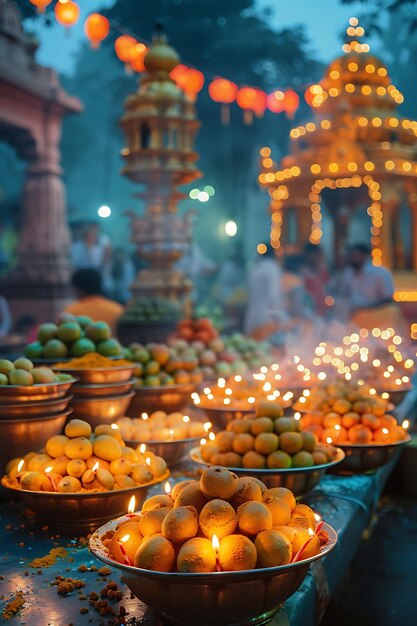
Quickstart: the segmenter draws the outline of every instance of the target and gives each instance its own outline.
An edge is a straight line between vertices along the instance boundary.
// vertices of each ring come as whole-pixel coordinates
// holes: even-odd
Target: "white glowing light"
[[[104,219],[109,218],[112,212],[109,206],[105,205],[103,205],[98,208],[97,213],[99,217]]]
[[[232,220],[228,220],[230,221],[227,221],[224,227],[225,233],[228,237],[232,237],[236,236],[238,229],[236,222]]]

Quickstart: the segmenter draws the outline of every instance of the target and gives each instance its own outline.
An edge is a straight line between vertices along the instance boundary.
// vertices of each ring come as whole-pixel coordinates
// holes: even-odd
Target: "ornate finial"
[[[361,38],[365,35],[365,31],[363,27],[359,25],[359,20],[355,17],[351,17],[349,20],[349,24],[346,30],[346,41],[342,47],[343,52],[348,53],[352,52],[361,53],[366,53],[370,51],[370,47],[369,44],[360,42]]]

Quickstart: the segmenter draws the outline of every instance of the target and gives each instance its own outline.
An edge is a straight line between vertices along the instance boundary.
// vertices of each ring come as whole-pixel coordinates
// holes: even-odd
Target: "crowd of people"
[[[247,273],[244,257],[235,250],[221,263],[217,263],[205,255],[195,241],[178,264],[178,268],[192,279],[194,288],[190,296],[195,304],[212,302],[223,307],[226,316],[230,308],[239,311],[234,323],[255,338],[269,340],[276,345],[282,345],[288,336],[315,334],[330,320],[336,319],[344,324],[351,322],[361,327],[374,327],[382,320],[391,320],[394,327],[401,327],[401,316],[393,300],[393,280],[389,269],[372,265],[369,247],[363,244],[352,245],[347,251],[344,270],[331,272],[321,246],[306,243],[302,253],[277,256],[268,243],[261,247],[266,253],[257,255],[257,259]],[[112,248],[111,238],[101,232],[98,223],[83,223],[75,225],[71,250],[73,301],[66,309],[75,314],[88,315],[106,320],[113,328],[131,297],[131,286],[140,267],[126,248]],[[20,319],[14,325],[6,299],[0,295],[0,337],[21,329]],[[6,245],[0,253],[0,260],[11,256]]]
[[[245,320],[245,332],[259,339],[268,339],[276,345],[281,345],[288,333],[297,333],[305,338],[308,333],[317,333],[330,320],[336,320],[346,325],[351,323],[359,327],[371,329],[383,322],[396,328],[401,328],[402,321],[400,312],[393,299],[394,287],[391,272],[385,267],[372,265],[370,247],[361,243],[352,245],[347,251],[345,268],[336,272],[330,272],[322,248],[318,245],[307,243],[302,254],[284,256],[282,263],[268,243],[263,246],[265,253],[260,255],[249,273],[248,284],[248,297]]]

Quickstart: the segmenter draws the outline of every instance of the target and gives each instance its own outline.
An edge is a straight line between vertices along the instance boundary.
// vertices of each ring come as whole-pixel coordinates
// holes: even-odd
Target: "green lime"
[[[120,344],[115,338],[110,338],[100,342],[97,346],[97,350],[101,355],[109,357],[112,356],[118,356],[122,353],[122,348]]]
[[[88,316],[76,316],[76,320],[79,325],[84,329],[93,323],[93,320]]]
[[[67,344],[72,343],[79,339],[81,334],[81,328],[77,322],[65,322],[58,327],[57,334],[58,339]]]
[[[80,338],[73,343],[70,350],[71,356],[79,357],[85,354],[89,353],[96,352],[96,347],[94,343],[90,339],[86,338]]]
[[[25,370],[30,372],[33,368],[34,366],[32,362],[28,359],[23,357],[20,357],[14,361],[14,365],[15,369],[20,369]]]
[[[8,378],[5,374],[1,373],[0,374],[0,386],[8,385]]]
[[[62,382],[69,382],[74,380],[72,375],[63,373],[58,373],[56,377],[57,381]]]
[[[56,377],[54,373],[50,368],[46,367],[37,367],[39,368],[34,368],[31,372],[33,379],[35,384],[40,384],[51,383],[56,382]]]
[[[6,375],[8,375],[15,369],[14,365],[10,360],[4,359],[0,359],[0,373],[2,373]]]
[[[58,328],[56,324],[52,323],[45,323],[40,325],[37,331],[37,339],[42,345],[46,343],[51,339],[55,338],[57,333]]]
[[[68,352],[67,346],[64,343],[57,339],[50,339],[44,347],[44,356],[47,358],[62,358],[67,356]]]
[[[100,342],[110,339],[111,335],[111,330],[108,324],[102,321],[98,321],[92,323],[85,329],[86,337],[92,340],[96,344]]]
[[[16,369],[10,373],[9,380],[11,385],[30,386],[34,384],[34,380],[30,372],[26,370],[22,369]]]
[[[43,356],[43,347],[40,341],[34,341],[26,346],[24,350],[25,356],[31,359],[40,358],[44,357]]]

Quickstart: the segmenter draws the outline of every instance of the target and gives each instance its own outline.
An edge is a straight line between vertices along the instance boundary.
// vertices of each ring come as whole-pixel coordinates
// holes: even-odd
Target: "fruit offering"
[[[257,412],[257,416],[253,418],[245,418],[229,422],[225,431],[217,433],[215,437],[211,437],[200,446],[201,457],[206,463],[234,468],[257,469],[285,469],[307,467],[325,464],[333,460],[338,450],[330,445],[319,444],[316,435],[311,432],[301,431],[300,421],[292,417],[281,417],[279,413],[265,405],[260,405]]]
[[[62,313],[57,324],[47,322],[40,325],[37,332],[37,340],[27,345],[25,349],[25,355],[30,358],[58,359],[68,357],[79,357],[85,354],[97,352],[104,356],[119,356],[122,352],[122,347],[116,339],[111,337],[111,330],[108,324],[102,321],[94,321],[86,316],[74,316],[68,313]]]
[[[180,572],[185,573],[251,570],[257,568],[274,567],[306,559],[319,554],[322,545],[328,543],[328,534],[322,530],[312,509],[304,504],[297,504],[292,492],[284,488],[267,489],[261,481],[251,478],[239,478],[224,468],[212,467],[203,472],[200,481],[190,480],[177,484],[169,495],[156,495],[145,501],[140,513],[120,523],[115,531],[104,539],[111,558],[118,562],[144,569],[165,572]]]
[[[304,390],[303,393],[293,405],[294,410],[303,412],[328,411],[335,405],[342,409],[347,408],[347,412],[353,410],[353,406],[358,402],[365,402],[371,405],[374,409],[376,414],[382,414],[391,408],[388,400],[377,394],[375,389],[364,384],[362,385],[343,380],[335,380],[331,382],[322,383],[314,387],[310,390]]]
[[[29,359],[22,357],[12,361],[5,359],[0,359],[0,387],[8,385],[19,386],[29,386],[71,381],[73,380],[72,376],[60,373],[56,373],[49,368],[44,366],[40,367],[36,367]]]
[[[131,305],[118,321],[119,324],[141,322],[153,322],[176,321],[180,319],[182,314],[182,309],[177,303],[167,299],[155,297],[156,298],[141,298],[137,300]]]
[[[195,391],[192,395],[194,404],[204,409],[223,409],[247,411],[255,411],[255,404],[258,402],[267,401],[275,405],[275,410],[281,410],[282,416],[282,407],[286,408],[290,406],[293,400],[293,392],[280,393],[282,392],[272,389],[272,385],[255,379],[256,374],[253,378],[247,377],[243,377],[239,374],[226,379],[220,377],[215,385],[206,386],[200,394]]]
[[[54,436],[47,440],[43,451],[39,453],[31,452],[20,458],[13,459],[6,465],[6,474],[2,480],[2,484],[7,487],[32,491],[52,491],[62,493],[109,491],[130,488],[140,485],[149,485],[168,472],[165,460],[146,450],[140,453],[125,445],[119,430],[115,424],[96,426],[93,433],[89,423],[78,419],[73,419],[66,424],[64,434]]]
[[[333,442],[337,444],[388,444],[404,440],[406,436],[407,421],[404,422],[404,428],[399,425],[394,417],[386,413],[388,403],[376,394],[370,394],[368,389],[343,382],[335,382],[316,390],[312,390],[312,394],[302,406],[312,407],[312,409],[301,416],[301,423],[303,430],[313,433],[323,442]]]
[[[149,442],[150,441],[167,441],[184,439],[204,436],[212,426],[209,422],[204,423],[192,420],[188,415],[184,415],[180,412],[176,412],[168,414],[160,410],[148,415],[144,412],[141,418],[122,417],[116,422],[119,427],[122,437],[127,441]]]
[[[133,374],[136,380],[134,388],[168,386],[182,384],[192,384],[196,385],[201,383],[203,379],[198,360],[194,354],[184,354],[180,356],[174,348],[165,344],[159,343],[150,343],[146,345],[135,343],[130,345],[128,349],[124,351],[125,357],[131,360],[135,363],[135,368]]]
[[[202,342],[206,347],[212,341],[219,338],[219,333],[214,326],[212,322],[209,318],[200,318],[195,320],[191,319],[180,320],[177,325],[177,331],[173,337],[185,340],[189,342]]]

